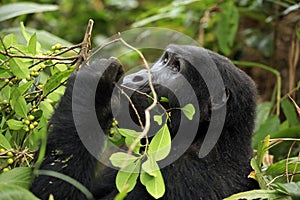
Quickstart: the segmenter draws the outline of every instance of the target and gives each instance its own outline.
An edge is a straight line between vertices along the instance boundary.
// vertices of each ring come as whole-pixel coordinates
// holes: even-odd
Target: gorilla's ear
[[[211,99],[211,109],[213,110],[217,110],[223,107],[227,102],[230,96],[230,90],[228,88],[224,88],[226,89],[222,92],[223,93],[214,98],[213,96]]]

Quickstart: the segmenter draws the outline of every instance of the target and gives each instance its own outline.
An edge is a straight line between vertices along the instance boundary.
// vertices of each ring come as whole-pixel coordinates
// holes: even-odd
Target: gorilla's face
[[[165,111],[171,111],[171,122],[170,126],[173,130],[171,131],[176,131],[182,118],[181,111],[173,108],[181,108],[188,104],[193,104],[197,109],[200,102],[204,105],[208,100],[208,92],[201,76],[188,60],[189,60],[189,55],[181,51],[185,49],[180,46],[172,45],[167,47],[163,54],[151,67],[151,74],[149,75],[148,71],[144,69],[132,74],[125,76],[122,84],[139,92],[135,92],[131,96],[132,102],[137,110],[143,122],[144,119],[144,111],[152,102],[151,98],[144,94],[152,95],[149,85],[149,76],[151,76],[153,86],[158,97],[157,99],[160,105],[164,107]],[[131,111],[131,116],[136,123],[135,113]],[[160,106],[156,107],[162,112],[163,112]],[[196,109],[196,113],[200,114],[200,111]],[[199,88],[204,88],[200,90]],[[203,106],[203,108],[207,109]]]

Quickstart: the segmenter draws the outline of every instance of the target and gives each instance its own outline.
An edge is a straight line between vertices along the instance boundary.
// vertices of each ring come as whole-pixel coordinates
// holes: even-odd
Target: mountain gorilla
[[[165,97],[169,99],[169,103],[161,103],[166,109],[182,107],[188,103],[192,103],[196,107],[195,122],[186,120],[178,109],[171,109],[171,121],[168,125],[173,139],[178,136],[181,126],[186,127],[196,126],[196,132],[193,136],[189,145],[182,154],[175,149],[180,149],[181,141],[174,145],[172,139],[172,151],[169,156],[175,160],[161,169],[167,191],[161,199],[175,200],[180,199],[222,199],[236,193],[256,188],[258,183],[247,177],[251,171],[250,160],[252,155],[251,142],[251,137],[254,126],[254,120],[256,105],[256,90],[253,81],[243,72],[237,68],[226,58],[203,48],[192,46],[169,45],[160,59],[151,67],[153,84],[159,97]],[[113,199],[118,193],[115,184],[116,170],[109,167],[101,166],[98,161],[83,144],[82,139],[87,139],[96,146],[102,146],[101,141],[89,139],[100,133],[85,125],[84,134],[79,137],[78,126],[89,124],[89,119],[82,118],[81,123],[75,125],[76,114],[90,115],[96,111],[97,119],[104,133],[108,134],[113,120],[112,107],[118,107],[118,99],[112,93],[116,83],[124,73],[121,64],[114,58],[96,60],[69,79],[65,93],[62,98],[51,119],[45,157],[39,169],[56,171],[76,179],[92,192],[95,199]],[[72,185],[58,178],[39,174],[35,179],[30,190],[41,199],[48,199],[50,193],[54,195],[55,200],[64,199],[81,200],[86,199],[82,192]],[[213,112],[217,113],[226,107],[226,116],[220,130],[220,136],[216,138],[215,145],[205,156],[200,156],[199,151],[206,142],[205,138],[215,134],[216,130],[208,131],[213,117]],[[150,94],[146,69],[133,74],[125,76],[121,81],[128,87]],[[153,199],[138,179],[137,186],[127,195],[126,199]],[[132,101],[141,115],[149,104],[149,99],[136,91],[131,97]],[[191,94],[185,94],[186,89],[182,80],[188,81],[196,97],[196,103]],[[81,75],[79,97],[73,94],[75,81]],[[219,74],[224,87],[213,83],[217,80],[213,73]],[[183,131],[184,137],[189,138],[192,133],[188,130]],[[75,97],[79,105],[76,111],[72,105]],[[96,87],[91,86],[91,79],[98,80]],[[99,155],[102,151],[97,148],[92,153]],[[97,71],[90,70],[93,67],[97,67]],[[222,118],[216,122],[222,123]],[[93,99],[87,102],[86,98]],[[94,96],[89,96],[94,91]],[[190,122],[188,126],[183,125]]]

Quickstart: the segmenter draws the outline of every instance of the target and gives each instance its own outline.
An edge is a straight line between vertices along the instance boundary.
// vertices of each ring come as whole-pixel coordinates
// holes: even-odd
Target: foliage
[[[49,117],[51,116],[55,105],[59,100],[64,91],[64,82],[74,69],[71,64],[76,59],[73,57],[62,57],[62,55],[72,50],[66,48],[59,44],[53,45],[52,49],[48,51],[43,51],[41,45],[37,40],[36,34],[29,35],[22,24],[22,30],[23,36],[27,42],[27,45],[20,44],[14,34],[8,34],[0,39],[0,72],[1,76],[0,81],[0,99],[1,103],[0,110],[0,116],[1,120],[0,127],[0,169],[5,173],[0,176],[0,184],[4,184],[8,186],[1,186],[1,195],[8,195],[8,198],[17,199],[22,194],[24,198],[33,199],[29,192],[19,187],[24,187],[28,188],[31,180],[31,169],[34,151],[39,147],[39,140],[45,141],[45,136]],[[12,191],[19,191],[14,194],[10,189],[17,184],[19,186]],[[10,181],[8,183],[5,177],[9,177]]]
[[[101,44],[106,37],[127,29],[129,27],[156,26],[176,29],[198,40],[201,45],[222,53],[236,59],[246,46],[259,51],[264,57],[271,57],[274,50],[274,25],[277,20],[299,9],[299,3],[293,0],[285,1],[270,0],[266,1],[246,0],[241,1],[203,0],[173,0],[153,2],[149,0],[143,1],[112,0],[83,2],[80,0],[70,1],[47,0],[47,6],[30,2],[9,4],[15,0],[3,0],[4,6],[0,7],[1,34],[0,58],[0,167],[3,172],[0,176],[0,189],[1,197],[7,199],[36,199],[28,190],[32,176],[31,170],[33,155],[41,140],[43,147],[48,120],[64,89],[64,82],[74,69],[72,65],[75,58],[73,51],[79,46],[70,46],[80,41],[84,32],[87,19],[92,18],[96,21],[93,40],[94,45]],[[235,61],[240,66],[263,69],[276,76],[276,85],[273,98],[258,105],[253,143],[255,154],[251,162],[254,171],[249,176],[257,180],[262,189],[236,194],[226,199],[253,199],[257,198],[282,199],[299,199],[300,167],[299,169],[300,135],[299,112],[296,104],[289,100],[287,96],[299,90],[300,83],[286,94],[282,92],[284,74],[278,69],[260,63]],[[171,142],[166,124],[162,119],[163,114],[154,116],[154,120],[162,127],[149,144],[142,145],[139,139],[140,132],[113,127],[110,139],[116,143],[124,142],[133,151],[132,155],[120,152],[111,156],[113,165],[120,168],[115,182],[120,193],[115,199],[122,199],[133,189],[138,178],[153,197],[161,197],[165,191],[163,179],[156,162],[166,156]],[[190,105],[186,105],[182,110],[188,119],[192,118],[194,111]],[[239,31],[242,20],[250,21],[256,25]],[[24,21],[31,28],[19,27],[20,21]],[[295,29],[296,36],[300,39],[300,27]],[[41,149],[37,165],[43,157],[43,148]],[[139,58],[135,58],[125,62],[130,64]],[[164,154],[154,153],[165,148]],[[77,183],[65,177],[72,185]],[[243,43],[236,37],[243,37]],[[52,10],[57,12],[41,13]],[[87,193],[84,188],[77,186]],[[167,102],[167,98],[160,101]],[[53,176],[59,175],[49,173]]]
[[[120,168],[117,174],[116,181],[116,185],[121,195],[125,196],[129,192],[133,190],[136,184],[137,179],[140,174],[140,181],[146,188],[149,194],[150,194],[157,199],[162,197],[165,192],[165,187],[163,177],[158,165],[157,162],[167,157],[171,149],[171,137],[167,123],[170,114],[166,111],[160,115],[155,115],[154,119],[158,124],[162,126],[160,129],[149,142],[146,136],[146,144],[142,145],[140,140],[142,139],[142,133],[131,130],[118,128],[117,126],[118,122],[114,121],[111,133],[111,138],[118,138],[118,141],[112,139],[112,141],[118,144],[124,140],[126,145],[129,149],[129,153],[131,151],[135,154],[121,152],[118,152],[111,155],[110,160],[113,166]],[[193,104],[188,104],[180,109],[187,118],[191,121],[195,113],[195,110]],[[166,114],[167,116],[165,123],[162,125],[162,116]]]

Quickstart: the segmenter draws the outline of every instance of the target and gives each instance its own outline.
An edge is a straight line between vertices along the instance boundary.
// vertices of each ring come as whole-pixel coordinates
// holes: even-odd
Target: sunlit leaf
[[[122,152],[118,152],[113,154],[109,158],[113,166],[121,168],[126,166],[131,163],[132,163],[138,159],[138,157],[131,155],[127,153]]]
[[[20,121],[14,119],[10,119],[6,121],[7,124],[11,130],[19,130],[23,128],[24,124]]]
[[[10,102],[12,109],[15,111],[17,115],[23,118],[26,118],[27,114],[26,100],[25,99],[20,93],[18,89],[16,88],[13,93]]]
[[[139,159],[136,162],[132,162],[128,164],[125,168],[119,170],[119,171],[116,178],[116,185],[119,192],[123,191],[125,187],[126,189],[126,191],[129,192],[135,187],[137,179],[138,178],[140,169],[141,162]]]
[[[162,125],[162,115],[155,115],[153,116],[154,120],[155,121],[159,124],[157,125]]]
[[[159,167],[157,163],[154,159],[153,156],[149,155],[151,156],[148,156],[147,162],[146,160],[142,165],[142,169],[147,173],[152,176],[156,177],[158,173],[156,172],[159,171]]]
[[[123,136],[125,137],[138,138],[141,134],[141,132],[138,132],[134,130],[122,128],[118,128],[119,133]]]
[[[186,117],[190,120],[192,120],[195,113],[195,109],[193,105],[194,104],[188,104],[186,105],[182,108],[181,109]]]
[[[153,197],[157,199],[162,197],[164,195],[165,191],[165,187],[164,180],[163,178],[160,170],[158,170],[158,171],[154,173],[158,174],[154,177],[155,176],[151,176],[147,173],[143,171],[142,172],[140,176],[140,180],[143,185],[145,185],[146,188],[149,194],[153,196]]]
[[[28,43],[28,52],[32,54],[32,55],[36,55],[37,49],[37,44],[36,33],[34,33],[31,37]]]
[[[26,64],[24,63],[23,62],[21,59],[17,58],[14,58],[9,60],[10,67],[12,71],[13,74],[19,78],[28,78],[30,77],[30,73],[28,68]]]
[[[43,88],[43,95],[45,96],[53,90],[57,88],[62,82],[66,80],[73,71],[75,69],[70,69],[64,72],[58,73],[51,77],[52,78],[48,80],[45,84]]]

